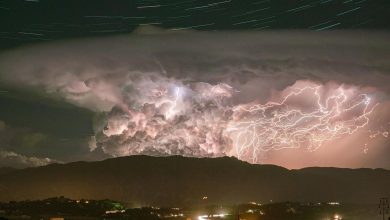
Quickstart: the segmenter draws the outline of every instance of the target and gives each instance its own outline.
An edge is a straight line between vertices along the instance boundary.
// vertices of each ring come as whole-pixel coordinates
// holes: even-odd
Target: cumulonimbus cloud
[[[219,33],[179,33],[141,34],[53,43],[12,50],[0,55],[0,76],[3,81],[17,85],[45,88],[47,92],[60,95],[73,104],[93,110],[102,115],[95,125],[96,136],[90,143],[90,149],[100,148],[112,157],[135,154],[205,156],[234,155],[250,161],[257,160],[256,154],[262,151],[305,146],[309,149],[316,149],[327,141],[346,135],[353,135],[354,131],[368,124],[370,114],[381,102],[387,102],[389,93],[390,48],[388,32],[334,32],[330,33],[294,32],[249,32],[243,33],[223,32]],[[296,93],[285,102],[284,98],[291,92]],[[313,96],[317,91],[319,96]]]

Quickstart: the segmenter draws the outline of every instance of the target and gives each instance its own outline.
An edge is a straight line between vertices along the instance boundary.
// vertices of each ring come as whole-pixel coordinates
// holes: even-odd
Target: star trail
[[[46,41],[66,37],[89,36],[130,33],[139,26],[149,25],[173,31],[188,30],[202,30],[206,31],[223,30],[245,30],[306,29],[318,31],[337,29],[369,29],[376,28],[385,29],[389,28],[388,22],[390,5],[389,1],[383,0],[293,0],[285,1],[275,0],[247,1],[233,0],[217,1],[203,0],[165,1],[158,0],[148,1],[144,0],[136,1],[116,1],[111,4],[103,1],[50,1],[46,0],[28,1],[17,0],[13,1],[5,0],[0,2],[0,20],[2,47],[21,44],[27,42]],[[87,9],[80,11],[80,6]]]

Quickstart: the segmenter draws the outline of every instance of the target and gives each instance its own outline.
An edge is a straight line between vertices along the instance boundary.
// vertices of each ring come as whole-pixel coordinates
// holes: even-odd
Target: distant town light
[[[224,217],[227,215],[225,214],[213,214],[212,217]]]
[[[126,211],[124,210],[108,210],[104,212],[106,213],[104,214],[112,214],[123,213]]]
[[[222,213],[218,214],[206,215],[202,215],[198,216],[198,220],[206,220],[210,218],[223,218],[228,214]]]
[[[198,216],[198,220],[206,220],[208,216],[206,215],[200,215],[202,216]]]

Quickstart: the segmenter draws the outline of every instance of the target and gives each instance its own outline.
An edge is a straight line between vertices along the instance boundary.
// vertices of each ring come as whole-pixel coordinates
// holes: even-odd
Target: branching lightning
[[[153,88],[140,87],[139,95],[133,103],[129,102],[126,111],[112,111],[107,120],[107,124],[102,137],[97,139],[97,143],[107,153],[117,156],[137,154],[169,155],[176,154],[199,157],[212,157],[226,155],[235,156],[240,159],[252,162],[259,162],[259,156],[270,150],[305,148],[310,151],[314,151],[326,143],[354,133],[369,124],[369,117],[378,104],[374,94],[362,92],[358,87],[329,84],[324,85],[306,81],[301,81],[277,93],[264,104],[257,102],[242,104],[234,104],[230,99],[240,93],[228,84],[222,83],[213,85],[208,83],[198,82],[185,83],[167,80],[163,83],[134,82],[135,84],[148,85]]]
[[[238,158],[248,158],[256,163],[259,151],[279,150],[286,148],[298,148],[305,147],[311,151],[318,149],[324,142],[333,140],[344,135],[352,134],[361,128],[367,125],[369,121],[369,116],[378,104],[372,104],[372,100],[368,94],[359,94],[349,98],[342,86],[335,90],[335,93],[327,97],[321,97],[322,86],[308,86],[300,89],[296,89],[288,94],[279,102],[269,102],[263,105],[259,104],[251,105],[241,105],[233,108],[234,114],[239,115],[239,119],[229,124],[227,131],[232,134],[233,141]],[[314,98],[313,105],[304,110],[300,107],[291,107],[289,100],[296,98],[310,98],[310,93]]]

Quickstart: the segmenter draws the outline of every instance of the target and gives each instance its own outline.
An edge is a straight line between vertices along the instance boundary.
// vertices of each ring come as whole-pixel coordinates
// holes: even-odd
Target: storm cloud
[[[357,140],[370,143],[370,135],[377,134],[374,145],[386,152],[389,142],[385,134],[388,130],[390,116],[388,112],[390,56],[389,32],[324,32],[320,33],[294,31],[262,32],[191,32],[173,33],[164,31],[146,32],[140,31],[129,35],[48,43],[10,50],[0,55],[0,78],[3,83],[18,87],[29,87],[63,99],[68,102],[96,113],[94,125],[95,135],[86,147],[92,151],[99,150],[110,156],[122,156],[134,154],[204,156],[212,157],[225,155],[238,156],[245,160],[257,162],[271,162],[292,167],[299,166],[316,165],[312,160],[302,164],[279,162],[277,158],[285,158],[284,151],[279,154],[278,149],[290,148],[300,152],[309,143],[316,142],[319,136],[325,140],[317,146],[326,149],[335,144],[334,139],[351,140],[339,145],[337,149],[351,150],[349,146]],[[344,125],[341,136],[319,131],[330,128],[324,124],[316,130],[315,138],[302,140],[302,144],[282,147],[281,143],[268,142],[241,155],[236,145],[238,140],[241,144],[246,143],[238,134],[230,134],[232,126],[237,129],[237,124],[245,123],[261,115],[261,119],[267,122],[274,120],[275,109],[262,115],[258,112],[248,116],[241,110],[254,105],[266,106],[269,102],[280,103],[289,92],[297,91],[305,86],[318,87],[323,99],[334,97],[339,88],[349,96],[342,103],[344,109],[357,105],[348,115],[333,121],[331,125],[338,129],[340,123]],[[305,92],[277,110],[277,114],[286,113],[289,108],[294,106],[305,113],[316,114],[312,121],[288,131],[293,133],[300,129],[312,127],[318,117],[334,117],[324,110],[318,113],[309,108],[315,99]],[[290,138],[281,132],[271,133],[261,137],[262,141],[276,134],[280,141]],[[336,109],[341,95],[327,110]],[[357,165],[349,161],[342,166]],[[383,119],[378,123],[373,116]],[[260,153],[269,150],[273,151],[268,154]],[[325,160],[328,165],[333,161]],[[253,152],[260,155],[253,157]],[[360,153],[361,149],[354,148]]]

